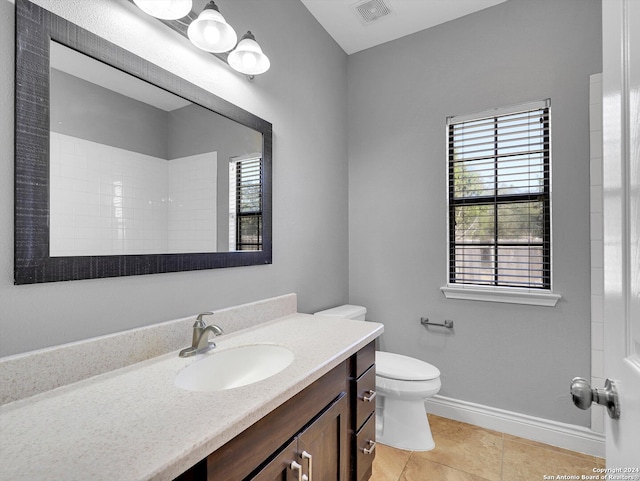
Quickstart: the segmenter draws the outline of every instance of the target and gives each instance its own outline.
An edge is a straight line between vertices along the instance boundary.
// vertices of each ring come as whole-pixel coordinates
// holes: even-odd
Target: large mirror
[[[56,16],[26,0],[16,1],[16,80],[15,283],[20,284],[263,264],[271,263],[271,124]]]

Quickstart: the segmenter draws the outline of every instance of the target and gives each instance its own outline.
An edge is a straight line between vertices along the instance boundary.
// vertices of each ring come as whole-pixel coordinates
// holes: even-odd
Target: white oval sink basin
[[[278,373],[290,365],[293,360],[294,356],[292,351],[282,346],[265,344],[238,347],[220,351],[213,350],[203,359],[195,362],[179,372],[175,380],[175,386],[187,390],[208,392],[225,390],[243,386],[263,380]]]

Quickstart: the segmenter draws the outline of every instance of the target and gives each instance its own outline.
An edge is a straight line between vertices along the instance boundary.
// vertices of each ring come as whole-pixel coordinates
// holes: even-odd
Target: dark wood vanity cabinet
[[[349,457],[348,440],[348,396],[343,394],[317,417],[312,423],[301,432],[269,462],[248,478],[252,481],[265,481],[305,479],[328,480],[348,480]]]
[[[368,480],[372,473],[372,465],[375,454],[375,399],[376,395],[375,386],[375,346],[373,341],[353,356],[351,379],[352,421],[352,457],[351,461],[353,474],[351,480],[356,481]]]
[[[375,445],[375,374],[375,350],[372,342],[234,438],[174,481],[300,481],[306,479],[317,481],[364,481],[370,477]]]

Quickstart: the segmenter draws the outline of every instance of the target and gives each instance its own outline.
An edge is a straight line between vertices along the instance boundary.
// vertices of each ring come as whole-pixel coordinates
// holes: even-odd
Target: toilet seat
[[[376,376],[376,392],[382,396],[387,396],[399,399],[412,400],[423,400],[438,393],[441,387],[441,383],[440,378],[422,381],[407,381],[392,379]]]
[[[402,355],[388,352],[376,351],[375,355],[376,369],[376,376],[393,380],[408,381],[426,381],[438,379],[441,373],[437,367],[425,362],[417,359]]]

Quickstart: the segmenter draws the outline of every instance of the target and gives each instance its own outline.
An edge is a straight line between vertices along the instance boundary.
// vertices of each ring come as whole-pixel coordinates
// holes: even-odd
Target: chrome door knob
[[[570,392],[572,396],[573,403],[579,408],[585,410],[589,408],[594,403],[602,405],[606,407],[610,417],[617,420],[620,416],[620,411],[617,390],[614,382],[608,379],[606,380],[604,389],[592,389],[588,381],[583,378],[577,377],[572,380],[570,387]]]
[[[572,379],[570,390],[574,405],[581,409],[585,410],[591,407],[593,400],[593,392],[589,383],[586,379],[578,377]]]

